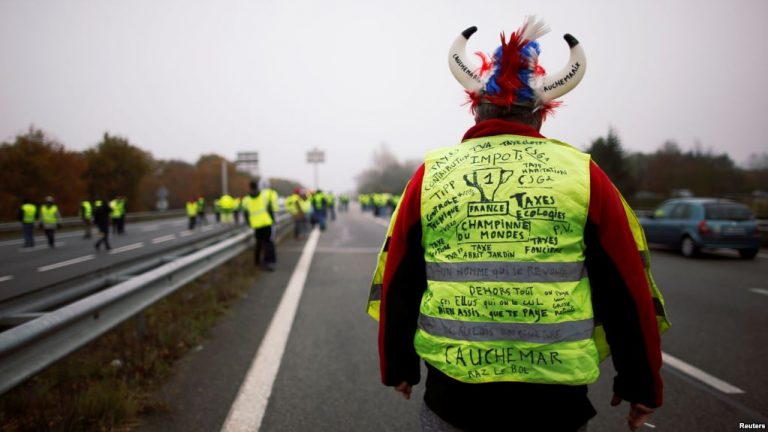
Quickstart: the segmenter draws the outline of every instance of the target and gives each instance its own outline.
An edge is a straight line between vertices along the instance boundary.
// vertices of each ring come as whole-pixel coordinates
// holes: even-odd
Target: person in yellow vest
[[[298,239],[304,234],[304,221],[307,219],[304,213],[303,198],[301,192],[301,188],[297,187],[294,191],[294,193],[286,198],[284,203],[286,211],[291,215],[294,222],[294,239]]]
[[[604,172],[585,154],[565,143],[542,136],[539,129],[547,114],[560,104],[556,99],[573,89],[581,79],[586,65],[583,48],[572,35],[564,35],[572,53],[569,64],[562,71],[547,75],[538,64],[538,38],[548,31],[543,22],[531,17],[507,39],[502,35],[502,46],[480,66],[474,66],[464,50],[468,39],[477,29],[473,26],[459,35],[448,53],[451,71],[468,92],[476,122],[457,145],[431,151],[407,185],[382,246],[369,297],[368,313],[379,321],[380,379],[407,399],[420,379],[420,358],[426,362],[426,387],[420,416],[423,430],[514,430],[581,431],[595,412],[587,396],[587,386],[599,379],[599,362],[612,353],[616,371],[611,406],[629,401],[628,427],[636,431],[662,403],[660,334],[669,327],[662,297],[651,276],[648,249],[638,220]]]
[[[55,204],[52,196],[47,196],[45,199],[45,203],[40,208],[40,226],[44,231],[50,248],[55,248],[55,230],[61,226],[61,216],[57,205]]]
[[[221,196],[219,202],[221,214],[220,220],[222,224],[230,224],[234,223],[234,218],[233,213],[235,209],[235,200],[230,194],[225,194]]]
[[[327,209],[330,215],[330,219],[331,221],[335,221],[336,217],[336,213],[335,209],[336,205],[336,198],[332,191],[329,191],[329,192],[325,194],[326,204]]]
[[[186,202],[186,211],[188,218],[188,230],[195,230],[196,223],[198,216],[198,212],[200,207],[197,200],[193,198],[189,198],[191,199]]]
[[[110,208],[109,203],[100,199],[95,199],[93,206],[93,217],[94,223],[97,227],[99,234],[99,240],[94,244],[94,248],[99,252],[102,244],[103,244],[108,252],[111,248],[109,241],[109,225],[111,218],[112,209]]]
[[[23,248],[34,248],[34,225],[38,218],[38,209],[36,205],[31,202],[28,198],[24,198],[18,213],[18,220],[22,223],[22,227],[24,242]]]
[[[205,199],[202,195],[197,198],[197,207],[198,205],[197,212],[198,218],[201,224],[207,225],[208,223],[205,211]]]
[[[279,207],[277,193],[273,190],[267,187],[261,188],[259,182],[252,182],[249,196],[246,201],[248,206],[247,210],[249,226],[254,230],[255,241],[254,254],[254,264],[258,266],[263,264],[263,268],[268,271],[274,271],[276,262],[275,237],[274,224]],[[261,182],[261,185],[268,186],[267,182]]]
[[[112,231],[112,234],[118,234],[120,215],[120,207],[119,202],[117,197],[109,201],[108,205],[110,210],[110,215]]]
[[[325,231],[326,227],[327,209],[327,200],[324,194],[321,189],[317,189],[312,195],[311,199],[312,203],[312,208],[313,222],[320,226],[321,231]]]
[[[84,239],[90,239],[92,234],[91,235],[91,230],[93,214],[93,208],[91,203],[88,199],[81,202],[80,211],[79,211],[81,219],[84,225]]]
[[[125,229],[126,211],[127,213],[126,206],[126,196],[118,196],[117,200],[118,214],[119,212],[118,223],[118,234],[120,235],[124,234]]]

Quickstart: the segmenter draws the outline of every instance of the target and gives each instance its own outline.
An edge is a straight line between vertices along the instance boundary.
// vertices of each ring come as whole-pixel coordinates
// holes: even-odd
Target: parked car
[[[760,235],[753,212],[745,205],[730,200],[710,198],[681,198],[664,201],[650,216],[639,218],[648,242],[670,246],[678,249],[686,257],[694,256],[704,249],[728,248],[737,250],[742,259],[753,259],[758,254],[760,243]]]

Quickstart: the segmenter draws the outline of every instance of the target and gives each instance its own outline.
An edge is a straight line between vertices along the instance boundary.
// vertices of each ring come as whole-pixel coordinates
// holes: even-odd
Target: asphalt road
[[[97,252],[93,246],[97,238],[95,226],[92,239],[83,239],[83,232],[79,230],[60,233],[56,236],[56,248],[50,249],[44,236],[37,236],[34,248],[24,248],[22,239],[9,239],[0,241],[0,301],[59,282],[84,275],[110,266],[131,260],[144,255],[172,249],[182,243],[194,241],[205,233],[222,231],[227,228],[215,223],[199,226],[193,231],[187,231],[187,218],[178,218],[127,224],[123,235],[110,235],[112,250],[108,252],[102,247],[101,252]]]
[[[386,222],[355,211],[341,215],[319,238],[287,337],[260,428],[265,431],[419,431],[418,414],[423,387],[417,386],[412,400],[406,401],[380,384],[376,348],[376,323],[364,313],[376,253],[386,231]],[[689,260],[669,251],[654,251],[652,255],[653,272],[666,298],[673,329],[663,337],[665,393],[665,404],[642,430],[677,431],[720,431],[739,430],[739,423],[765,423],[768,416],[768,374],[765,367],[768,294],[768,268],[765,254],[752,261],[742,261],[727,252]],[[238,391],[258,353],[267,333],[274,333],[270,325],[307,242],[290,240],[278,246],[278,270],[273,273],[254,272],[254,284],[250,291],[215,328],[209,340],[180,362],[173,376],[155,395],[166,402],[170,410],[144,417],[136,429],[150,431],[220,431],[238,397]],[[590,388],[590,398],[600,414],[590,422],[590,432],[626,430],[623,419],[628,407],[610,408],[612,362],[604,362],[602,378]],[[257,412],[262,402],[242,405],[249,414]],[[478,400],[477,415],[487,415]]]

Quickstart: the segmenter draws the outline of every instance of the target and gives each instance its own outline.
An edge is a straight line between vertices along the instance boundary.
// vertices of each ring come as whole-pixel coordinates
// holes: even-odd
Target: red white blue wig
[[[583,50],[576,38],[567,33],[563,36],[570,48],[570,58],[568,64],[557,73],[547,74],[537,61],[541,50],[537,39],[549,32],[547,25],[534,17],[529,17],[520,28],[507,39],[502,32],[500,45],[490,58],[481,52],[474,53],[482,60],[479,66],[474,64],[466,54],[466,42],[478,29],[473,26],[461,33],[454,42],[449,52],[449,66],[453,75],[466,90],[473,113],[478,104],[489,103],[501,106],[517,105],[530,107],[535,112],[540,111],[544,117],[561,103],[556,100],[576,87],[583,77],[586,69],[586,58]]]

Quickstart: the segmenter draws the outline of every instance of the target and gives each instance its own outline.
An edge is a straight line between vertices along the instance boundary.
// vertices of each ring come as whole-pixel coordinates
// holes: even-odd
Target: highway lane
[[[27,249],[21,247],[21,240],[15,239],[0,242],[0,300],[99,270],[143,255],[173,248],[181,242],[193,241],[204,233],[222,231],[226,228],[214,223],[198,227],[192,231],[188,231],[186,217],[128,224],[123,235],[110,235],[112,250],[108,252],[102,247],[100,252],[94,249],[97,233],[90,239],[82,239],[82,231],[65,232],[57,235],[56,248],[50,249],[44,239],[37,238],[35,248]]]
[[[423,386],[417,386],[412,401],[404,401],[390,389],[380,386],[376,348],[376,324],[364,312],[376,252],[386,231],[386,222],[358,212],[343,215],[320,236],[265,412],[261,431],[346,430],[390,431],[418,430],[418,412]],[[691,260],[670,252],[653,250],[652,259],[654,274],[665,295],[673,327],[663,338],[663,351],[684,363],[662,368],[666,389],[664,406],[653,416],[644,430],[705,431],[738,430],[739,422],[767,422],[768,374],[764,367],[768,295],[753,290],[767,290],[768,270],[765,258],[744,262],[724,253]],[[191,355],[165,391],[171,412],[146,419],[140,430],[212,430],[224,424],[249,365],[242,365],[250,352],[252,361],[266,332],[274,311],[277,307],[276,292],[283,292],[288,278],[257,274],[247,302],[261,311],[257,315],[242,307],[221,323],[209,343],[217,347],[206,354]],[[600,380],[590,387],[590,398],[600,414],[590,423],[590,432],[625,430],[626,405],[618,409],[609,406],[613,373],[611,362],[606,360]],[[279,272],[286,272],[286,265],[294,266],[304,245],[291,241],[279,250],[291,259],[279,262]],[[713,378],[740,389],[744,393],[726,393]],[[499,415],[482,411],[482,400],[467,409],[481,415]],[[239,350],[239,356],[215,355],[226,350]],[[706,374],[702,379],[692,367]],[[249,336],[242,338],[243,328]],[[237,362],[237,367],[225,366]]]

